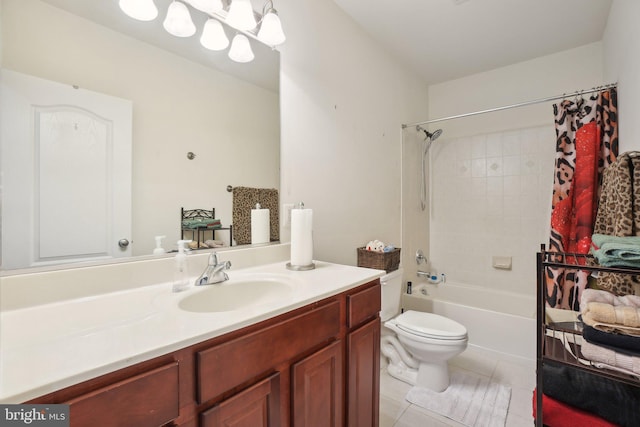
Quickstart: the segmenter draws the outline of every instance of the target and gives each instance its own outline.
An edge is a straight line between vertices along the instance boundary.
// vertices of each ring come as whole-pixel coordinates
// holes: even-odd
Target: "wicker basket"
[[[358,267],[363,267],[384,270],[388,273],[392,271],[397,270],[400,262],[400,248],[396,248],[389,252],[380,253],[380,252],[369,251],[362,247],[357,249],[357,263]]]

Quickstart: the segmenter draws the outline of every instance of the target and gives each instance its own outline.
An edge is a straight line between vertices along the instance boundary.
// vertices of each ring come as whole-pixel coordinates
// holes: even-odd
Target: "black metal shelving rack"
[[[543,244],[537,255],[537,349],[536,372],[536,427],[543,427],[542,400],[544,385],[542,379],[543,365],[547,360],[585,370],[597,375],[640,387],[640,380],[636,377],[615,371],[598,368],[583,357],[580,348],[582,330],[579,322],[546,323],[545,284],[546,273],[548,269],[558,269],[581,270],[591,272],[606,272],[622,274],[640,275],[640,268],[603,267],[596,264],[591,255],[581,254],[552,252],[546,250]]]

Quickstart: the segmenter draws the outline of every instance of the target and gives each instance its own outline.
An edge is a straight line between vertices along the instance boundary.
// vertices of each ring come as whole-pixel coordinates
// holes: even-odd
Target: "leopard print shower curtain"
[[[618,151],[617,92],[614,87],[593,94],[586,99],[565,100],[553,106],[554,110],[556,134],[556,156],[549,247],[550,251],[585,254],[589,251],[597,209],[603,169],[616,160]],[[546,302],[549,307],[574,310],[579,310],[580,293],[587,284],[588,273],[569,269],[548,269],[545,292]]]

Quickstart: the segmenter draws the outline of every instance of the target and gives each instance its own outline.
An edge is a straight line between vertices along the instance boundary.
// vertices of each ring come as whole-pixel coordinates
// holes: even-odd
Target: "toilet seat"
[[[417,335],[422,337],[440,340],[459,340],[467,338],[467,331],[465,327],[451,319],[435,314],[410,310],[401,314],[394,319],[397,327],[405,332]]]

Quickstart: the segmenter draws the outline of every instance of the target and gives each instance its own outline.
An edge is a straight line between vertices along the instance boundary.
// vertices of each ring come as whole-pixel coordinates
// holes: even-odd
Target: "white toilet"
[[[440,392],[445,390],[449,385],[449,377],[448,360],[464,351],[468,343],[467,331],[464,326],[446,317],[427,312],[409,311],[399,314],[402,288],[402,268],[380,277],[382,288],[382,304],[381,319],[384,326],[381,338],[381,353],[389,359],[387,369],[390,375],[408,383]]]

